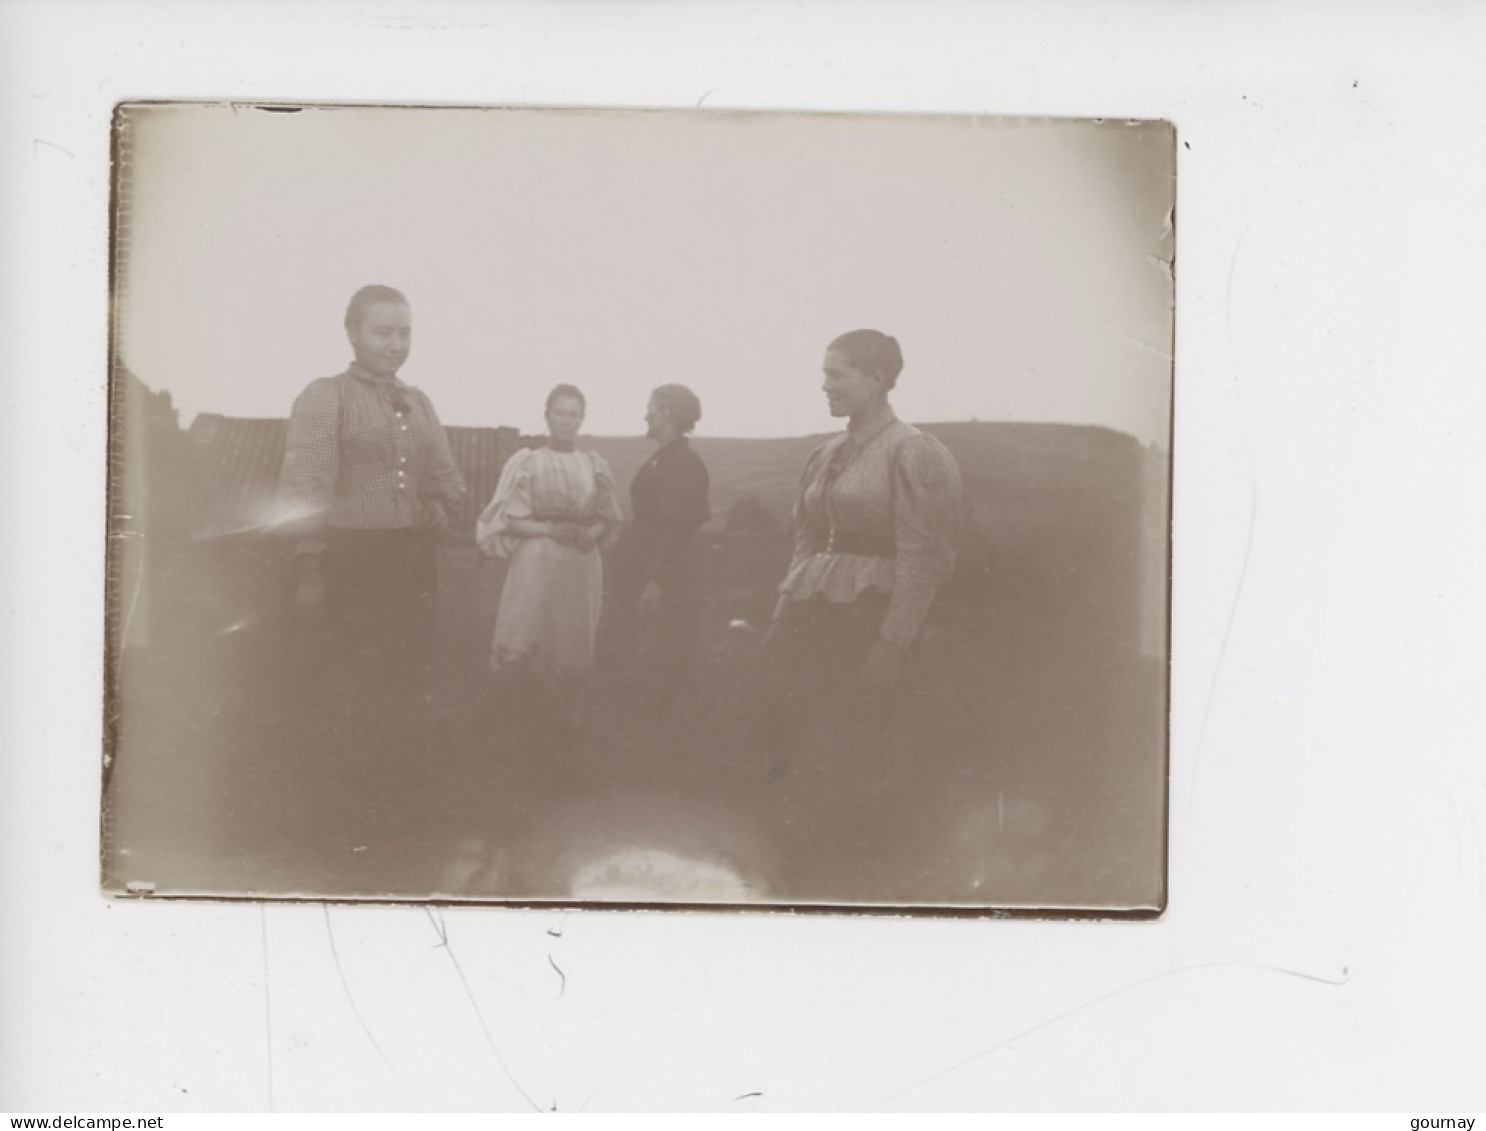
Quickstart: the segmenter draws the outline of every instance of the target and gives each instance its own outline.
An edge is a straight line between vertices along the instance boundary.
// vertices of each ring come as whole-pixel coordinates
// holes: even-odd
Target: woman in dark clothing
[[[619,544],[601,639],[601,661],[609,672],[631,671],[638,648],[641,603],[648,587],[654,584],[658,593],[658,615],[655,622],[655,704],[665,706],[690,683],[701,619],[701,595],[693,535],[710,518],[708,469],[686,440],[702,414],[699,398],[686,386],[671,384],[654,389],[646,409],[647,437],[657,443],[657,451],[637,472],[630,487],[634,520]]]

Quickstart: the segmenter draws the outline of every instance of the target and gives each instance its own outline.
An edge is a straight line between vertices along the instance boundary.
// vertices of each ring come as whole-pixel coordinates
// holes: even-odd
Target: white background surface
[[[1486,109],[1481,11],[1458,5],[609,5],[7,5],[0,6],[3,295],[4,689],[0,840],[4,895],[0,1108],[41,1112],[397,1108],[727,1109],[1332,1108],[1455,1114],[1484,1107],[1482,1015],[1486,992],[1486,788],[1481,579],[1486,564],[1482,323]],[[1160,922],[1111,924],[457,910],[435,919],[419,909],[110,904],[96,893],[109,109],[117,99],[159,96],[307,100],[502,102],[1169,117],[1179,128],[1171,909]]]

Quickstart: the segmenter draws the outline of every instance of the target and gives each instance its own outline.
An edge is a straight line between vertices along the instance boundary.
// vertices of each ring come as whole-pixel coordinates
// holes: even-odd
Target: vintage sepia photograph
[[[1169,122],[815,113],[141,103],[118,106],[114,118],[109,605],[101,872],[104,891],[130,896],[1151,916],[1166,907],[1175,132]]]

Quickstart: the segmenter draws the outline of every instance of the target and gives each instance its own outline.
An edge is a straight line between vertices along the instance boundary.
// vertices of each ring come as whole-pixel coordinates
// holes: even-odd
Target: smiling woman
[[[411,344],[411,318],[409,305],[401,293],[393,288],[377,285],[361,288],[352,298],[346,314],[346,328],[357,366],[380,380],[392,381],[408,356]]]
[[[350,688],[363,691],[369,704],[422,700],[427,695],[437,590],[436,536],[464,497],[465,486],[432,403],[422,391],[405,384],[396,376],[411,350],[411,313],[406,297],[391,286],[369,285],[354,293],[345,314],[345,329],[355,358],[344,373],[312,382],[295,401],[289,423],[280,486],[295,537],[295,606],[303,621],[330,624],[345,644],[337,662]]]
[[[939,440],[896,418],[888,399],[904,364],[897,339],[874,330],[857,330],[839,337],[826,349],[823,388],[831,415],[848,419],[847,431],[815,449],[802,472],[794,513],[795,549],[771,629],[776,651],[790,655],[808,643],[836,637],[858,641],[849,654],[819,655],[805,669],[841,672],[882,689],[894,685],[928,615],[937,591],[953,571],[960,536],[961,484],[957,463]],[[841,631],[821,634],[804,627],[822,618]]]
[[[834,747],[851,752],[835,769],[844,774],[864,772],[863,759],[892,752],[888,738],[905,715],[895,691],[916,651],[938,592],[954,571],[960,537],[962,485],[957,463],[941,441],[896,417],[888,399],[904,364],[896,338],[865,328],[842,335],[830,343],[824,356],[822,386],[831,416],[848,419],[847,431],[814,449],[801,473],[793,517],[795,548],[765,644],[774,682],[763,738],[781,767],[805,757],[804,735],[813,727],[818,734],[817,750]]]

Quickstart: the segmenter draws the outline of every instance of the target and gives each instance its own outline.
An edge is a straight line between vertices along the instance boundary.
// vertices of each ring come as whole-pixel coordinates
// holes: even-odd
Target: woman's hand
[[[583,552],[590,552],[596,545],[593,533],[587,526],[572,522],[553,522],[547,524],[546,535],[561,544],[570,546]]]
[[[867,651],[861,672],[861,680],[870,688],[884,690],[892,688],[900,680],[906,660],[906,653],[900,647],[883,637],[878,637]]]

